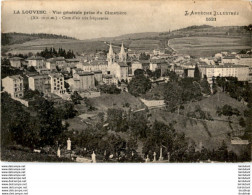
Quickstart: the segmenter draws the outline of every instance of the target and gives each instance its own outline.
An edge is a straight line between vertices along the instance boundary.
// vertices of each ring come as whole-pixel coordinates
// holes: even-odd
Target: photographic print
[[[232,1],[11,1],[2,1],[1,62],[1,160],[11,162],[58,162],[81,163],[218,163],[251,162],[252,102],[252,5],[250,1]]]

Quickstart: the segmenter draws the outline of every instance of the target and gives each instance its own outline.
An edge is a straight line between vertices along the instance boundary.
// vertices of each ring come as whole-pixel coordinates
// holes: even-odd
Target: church
[[[112,46],[110,43],[109,53],[107,55],[108,66],[107,71],[108,75],[112,75],[114,77],[119,81],[125,80],[124,81],[128,80],[128,66],[126,62],[127,58],[127,55],[124,48],[123,43],[122,43],[120,52],[118,56],[120,58],[116,59],[116,58],[115,52],[114,54]]]

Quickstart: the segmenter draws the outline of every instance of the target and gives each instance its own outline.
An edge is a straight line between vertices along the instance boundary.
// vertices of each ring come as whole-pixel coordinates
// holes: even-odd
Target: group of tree
[[[222,115],[226,116],[230,116],[234,115],[239,116],[241,115],[239,110],[237,108],[233,108],[232,106],[226,104],[222,107],[217,107],[217,111],[216,112],[218,116],[222,116]]]
[[[75,55],[73,51],[71,50],[69,50],[67,51],[61,48],[58,49],[58,51],[54,48],[52,47],[48,49],[47,46],[44,50],[36,54],[43,57],[47,59],[49,58],[58,57],[64,57],[66,59],[71,59],[75,58]]]
[[[21,103],[14,100],[6,93],[2,93],[1,98],[1,102],[2,108],[1,113],[1,117],[2,129],[1,127],[2,137],[1,135],[2,146],[7,146],[13,144],[19,144],[31,148],[42,147],[46,145],[54,145],[56,141],[67,128],[67,126],[62,125],[62,116],[60,112],[54,107],[53,103],[48,101],[41,97],[37,97],[32,107],[33,112],[26,109]]]
[[[149,60],[150,59],[150,55],[145,53],[146,52],[142,53],[141,53],[139,57],[139,60]]]
[[[187,102],[192,101],[197,101],[201,99],[202,98],[202,94],[200,84],[193,78],[184,78],[179,81],[171,81],[167,83],[165,88],[164,99],[168,110],[171,111],[179,110],[180,106]]]
[[[132,79],[129,83],[128,85],[128,89],[129,93],[130,93],[135,96],[140,96],[138,95],[145,94],[151,87],[151,83],[150,79],[145,76],[143,71],[137,71],[136,69],[134,77]]]
[[[251,91],[251,87],[250,87],[248,82],[238,81],[239,80],[235,77],[218,77],[214,78],[214,83],[221,88],[223,92],[227,92],[231,97],[236,99],[239,101],[243,100],[242,99],[247,102],[248,102]]]
[[[112,85],[108,85],[104,84],[102,85],[98,85],[97,87],[102,93],[111,94],[119,94],[121,93],[121,89],[117,88],[117,86],[113,84]]]

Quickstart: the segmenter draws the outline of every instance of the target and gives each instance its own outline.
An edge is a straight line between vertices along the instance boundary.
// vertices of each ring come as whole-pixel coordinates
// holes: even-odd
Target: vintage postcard
[[[251,162],[252,104],[252,8],[251,1],[234,0],[234,1],[15,1],[2,1],[1,44],[1,160],[11,162],[49,162],[92,163],[192,163]]]

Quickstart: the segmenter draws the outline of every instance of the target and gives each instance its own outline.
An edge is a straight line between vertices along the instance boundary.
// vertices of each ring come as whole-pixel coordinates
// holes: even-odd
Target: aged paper
[[[109,162],[152,163],[247,162],[251,161],[251,107],[252,55],[251,51],[252,11],[251,1],[37,1],[2,1],[1,82],[1,160],[13,162],[62,162],[105,163]]]

